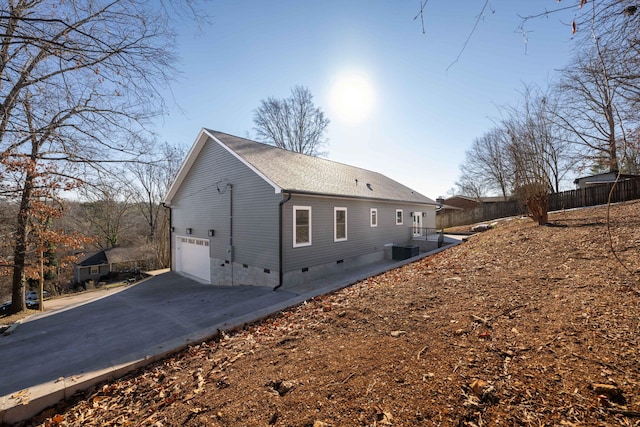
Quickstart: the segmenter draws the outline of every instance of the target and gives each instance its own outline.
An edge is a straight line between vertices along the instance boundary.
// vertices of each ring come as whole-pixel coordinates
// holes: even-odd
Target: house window
[[[378,222],[377,219],[377,208],[371,208],[370,211],[370,226],[373,227],[377,227]]]
[[[396,209],[396,225],[403,225],[403,210],[401,209]]]
[[[93,275],[98,274],[99,272],[99,267],[97,266],[94,266],[90,267],[90,274]]]
[[[311,207],[307,206],[293,206],[293,247],[311,246],[312,236],[311,232],[312,228],[311,211]]]
[[[334,207],[334,240],[335,242],[347,240],[347,209],[342,207]]]

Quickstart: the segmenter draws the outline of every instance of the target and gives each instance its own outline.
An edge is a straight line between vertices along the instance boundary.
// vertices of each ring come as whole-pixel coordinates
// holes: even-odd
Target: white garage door
[[[184,273],[201,279],[207,283],[210,283],[210,268],[209,245],[209,241],[205,239],[189,238],[181,236],[176,236],[176,271]]]

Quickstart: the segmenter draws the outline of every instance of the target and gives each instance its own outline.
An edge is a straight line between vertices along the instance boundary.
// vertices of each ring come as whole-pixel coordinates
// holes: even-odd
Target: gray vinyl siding
[[[103,265],[91,266],[75,266],[75,282],[79,284],[83,283],[88,280],[92,280],[97,281],[101,277],[107,275],[110,271],[109,264],[101,264]],[[91,267],[98,267],[98,273],[91,274]]]
[[[172,201],[172,226],[176,228],[172,235],[172,240],[177,235],[186,235],[186,228],[192,228],[192,237],[210,239],[210,257],[216,259],[231,260],[227,250],[230,244],[229,219],[230,190],[219,194],[216,183],[226,179],[232,185],[233,205],[233,232],[234,262],[277,270],[279,265],[278,252],[278,205],[282,195],[276,194],[274,188],[265,181],[243,163],[210,139],[202,149]],[[213,237],[207,236],[210,229],[216,231]]]
[[[337,261],[351,257],[383,251],[385,244],[410,244],[410,228],[412,224],[409,214],[413,211],[429,212],[424,219],[423,227],[435,228],[435,211],[433,206],[419,205],[339,198],[319,197],[294,195],[283,207],[283,235],[284,271],[286,272]],[[312,245],[293,248],[293,206],[310,206],[312,210]],[[347,241],[334,242],[334,207],[343,207],[347,209]],[[377,227],[370,227],[370,208],[377,208],[378,223]],[[403,209],[403,225],[396,225],[396,209]]]

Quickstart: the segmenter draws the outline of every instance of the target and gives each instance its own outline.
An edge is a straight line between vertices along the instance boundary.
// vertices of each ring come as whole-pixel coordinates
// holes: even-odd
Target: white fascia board
[[[169,189],[166,194],[163,200],[163,204],[170,205],[172,200],[187,174],[192,166],[205,143],[208,136],[203,128],[201,129],[194,143],[186,157]]]
[[[209,133],[204,129],[203,130],[209,137],[241,162],[266,182],[274,188],[275,194],[278,194],[282,192],[282,190],[279,186],[260,171],[231,149],[222,142]]]

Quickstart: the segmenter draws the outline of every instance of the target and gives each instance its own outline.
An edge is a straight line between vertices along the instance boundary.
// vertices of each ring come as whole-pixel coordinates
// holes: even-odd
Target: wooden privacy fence
[[[478,207],[469,209],[445,211],[441,211],[437,212],[436,221],[436,227],[440,229],[454,226],[471,224],[506,217],[525,214],[527,209],[523,209],[519,202],[515,200],[502,202],[482,203]]]
[[[436,225],[438,229],[455,226],[471,224],[517,215],[524,215],[528,213],[526,207],[521,206],[518,201],[513,200],[505,202],[484,203],[475,208],[451,211],[439,211],[436,218]],[[583,189],[572,190],[558,193],[549,194],[549,211],[553,211],[606,204],[614,183],[608,183],[591,186]],[[611,196],[611,203],[640,199],[640,178],[620,180],[616,185]]]
[[[583,189],[573,190],[557,193],[553,193],[549,195],[549,211],[553,211],[565,209],[606,204],[608,201],[609,195],[614,184],[608,183],[591,186]],[[611,198],[611,202],[614,203],[638,199],[640,199],[640,178],[622,180],[615,184]]]

